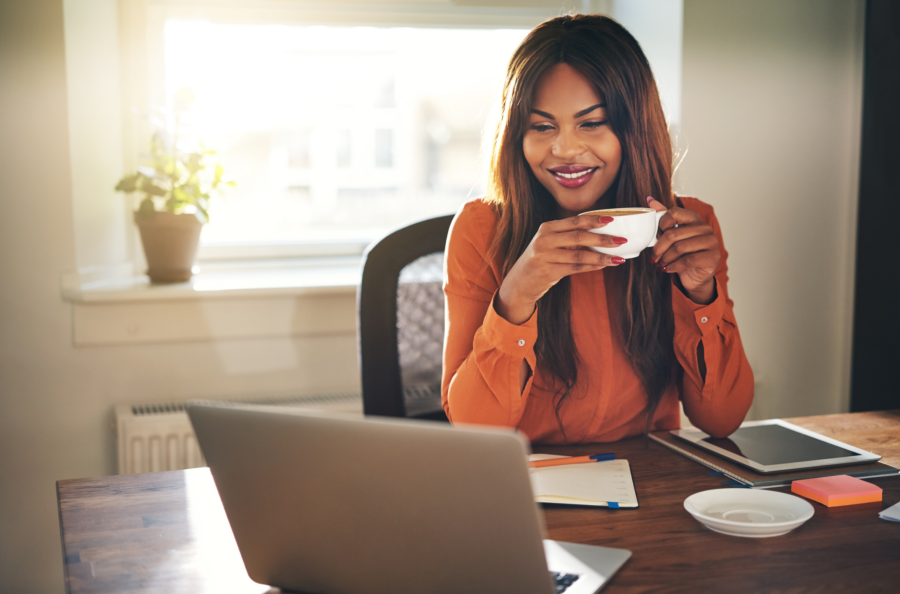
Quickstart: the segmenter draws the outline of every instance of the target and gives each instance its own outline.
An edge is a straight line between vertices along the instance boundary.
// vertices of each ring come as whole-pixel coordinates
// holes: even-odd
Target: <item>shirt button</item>
[[[524,346],[525,345],[525,341],[521,339],[519,339],[517,344],[520,346]]]
[[[700,320],[701,323],[707,323],[708,321],[708,317],[702,317]]]

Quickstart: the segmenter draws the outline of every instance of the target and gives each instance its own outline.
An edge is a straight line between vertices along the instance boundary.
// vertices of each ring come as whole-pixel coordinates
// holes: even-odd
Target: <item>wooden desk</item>
[[[722,478],[707,476],[708,469],[646,439],[638,438],[600,446],[542,448],[549,453],[579,454],[612,451],[631,462],[640,506],[638,510],[556,507],[543,510],[550,539],[626,548],[634,554],[602,593],[639,592],[896,592],[900,587],[900,524],[879,519],[876,513],[900,500],[900,477],[869,479],[884,489],[883,503],[831,509],[814,502],[815,517],[786,536],[763,539],[736,538],[712,532],[694,520],[683,508],[683,500],[694,492],[721,487]],[[248,580],[208,469],[193,470],[60,481],[57,485],[67,591],[73,594],[126,592],[133,593],[278,593]],[[900,467],[900,411],[788,419],[794,423],[883,455],[885,463]]]

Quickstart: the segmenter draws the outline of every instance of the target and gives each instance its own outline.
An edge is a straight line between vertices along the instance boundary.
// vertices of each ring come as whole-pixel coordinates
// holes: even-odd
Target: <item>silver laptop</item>
[[[632,554],[626,550],[542,540],[543,523],[529,483],[526,441],[510,430],[454,427],[427,421],[377,419],[310,413],[282,407],[225,406],[191,403],[188,412],[217,487],[250,579],[260,583],[308,593],[445,593],[592,594],[601,588]]]

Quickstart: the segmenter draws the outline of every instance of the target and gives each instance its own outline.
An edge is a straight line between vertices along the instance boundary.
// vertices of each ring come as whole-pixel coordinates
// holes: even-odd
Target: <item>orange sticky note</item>
[[[882,501],[882,489],[868,482],[846,475],[835,476],[793,481],[791,488],[792,492],[813,500],[829,507],[841,506]]]

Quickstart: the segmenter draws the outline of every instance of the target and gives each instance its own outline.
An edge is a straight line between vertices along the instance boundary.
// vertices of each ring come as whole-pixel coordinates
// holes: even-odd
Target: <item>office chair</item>
[[[453,216],[448,215],[417,222],[393,232],[369,246],[363,255],[361,284],[358,289],[358,341],[364,414],[371,415],[441,420],[447,420],[440,403],[443,338],[444,334],[443,255],[446,239]]]

